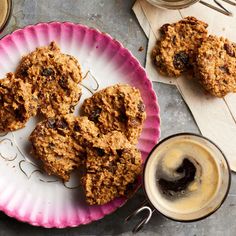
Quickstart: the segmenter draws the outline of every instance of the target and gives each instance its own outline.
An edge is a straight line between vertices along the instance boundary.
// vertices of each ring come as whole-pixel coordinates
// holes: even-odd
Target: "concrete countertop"
[[[39,22],[52,21],[70,21],[85,24],[110,34],[119,41],[133,53],[144,66],[147,40],[134,15],[131,8],[135,0],[69,0],[65,1],[59,0],[13,0],[14,3],[13,14],[9,24],[2,34],[2,36],[27,25]],[[90,235],[131,235],[132,227],[141,219],[135,219],[127,224],[123,223],[126,216],[138,207],[145,198],[143,191],[141,189],[127,204],[112,214],[99,221],[93,223],[89,225],[76,228],[60,229],[46,229],[32,226],[19,222],[0,213],[0,236],[11,235],[23,236],[34,235],[34,236],[41,235],[48,236],[53,235],[57,236]],[[138,235],[161,235],[165,236],[180,235],[192,236],[197,235],[231,236],[236,235],[236,224],[234,223],[236,218],[236,177],[232,175],[232,183],[229,195],[222,207],[214,214],[205,220],[193,223],[180,223],[169,220],[158,214],[154,214],[150,222]],[[154,88],[158,97],[161,113],[162,122],[161,129],[162,133],[161,138],[164,138],[171,134],[185,131],[190,132],[199,133],[198,129],[194,122],[189,110],[175,87],[157,83],[153,83]],[[144,49],[141,53],[139,49],[141,45]]]

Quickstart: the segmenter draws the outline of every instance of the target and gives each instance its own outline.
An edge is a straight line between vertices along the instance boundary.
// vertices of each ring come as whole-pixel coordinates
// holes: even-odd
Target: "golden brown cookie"
[[[187,17],[182,20],[176,23],[163,25],[160,30],[161,34],[160,40],[158,40],[156,45],[152,52],[152,58],[159,72],[162,74],[170,76],[178,76],[184,72],[190,70],[194,64],[197,51],[202,42],[207,36],[207,24],[192,17]]]
[[[49,46],[38,48],[36,50],[22,58],[16,72],[17,76],[24,79],[27,82],[33,84],[33,90],[38,93],[39,110],[45,117],[54,117],[58,115],[64,115],[70,113],[72,113],[80,98],[81,94],[81,90],[78,86],[78,83],[82,81],[81,69],[77,60],[73,57],[62,53],[56,43],[52,42]]]
[[[73,169],[77,168],[83,161],[86,156],[86,151],[85,149],[89,144],[98,134],[98,130],[96,126],[86,117],[80,117],[76,118],[72,115],[68,115],[55,119],[49,119],[39,123],[34,130],[30,136],[30,140],[32,144],[34,152],[37,158],[42,160],[45,171],[50,175],[56,175],[65,181],[68,181],[71,173]]]
[[[236,92],[236,44],[231,42],[226,38],[214,36],[210,35],[202,44],[198,51],[197,62],[195,70],[195,74],[199,81],[206,90],[211,94],[218,97],[223,97],[227,94],[232,92]]]
[[[96,93],[91,97],[85,100],[82,107],[82,111],[84,115],[88,116],[89,120],[93,121],[100,129],[101,133],[105,134],[111,131],[117,130],[123,132],[131,143],[136,144],[142,130],[142,126],[145,119],[146,118],[145,107],[139,91],[139,90],[135,88],[128,85],[115,85],[100,91]]]
[[[127,139],[122,132],[114,131],[105,135],[101,135],[100,138],[94,140],[93,147],[87,148],[86,172],[82,180],[86,196],[87,203],[91,205],[101,205],[109,202],[117,197],[124,196],[128,196],[132,190],[137,178],[141,173],[142,167],[141,154]]]
[[[6,78],[0,80],[0,132],[13,131],[24,127],[26,123],[30,117],[36,115],[37,107],[37,101],[36,97],[32,93],[32,88],[31,84],[25,82],[20,79],[15,78],[14,73],[9,73]]]

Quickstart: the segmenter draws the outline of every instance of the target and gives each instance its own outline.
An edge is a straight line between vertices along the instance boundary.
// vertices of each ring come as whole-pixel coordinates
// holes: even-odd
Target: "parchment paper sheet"
[[[202,134],[210,139],[218,145],[225,154],[233,171],[236,171],[236,94],[230,94],[223,98],[215,98],[205,93],[195,81],[183,76],[176,79],[164,77],[157,72],[150,58],[151,51],[154,46],[159,34],[158,30],[163,24],[175,22],[186,16],[193,16],[208,23],[209,25],[208,30],[210,35],[211,34],[227,37],[231,40],[236,42],[236,7],[223,3],[225,6],[233,12],[234,17],[229,17],[215,11],[197,3],[187,9],[177,10],[165,10],[156,8],[144,0],[137,0],[133,8],[133,10],[140,24],[149,40],[146,64],[146,69],[150,79],[154,81],[176,85],[186,103],[189,107]]]

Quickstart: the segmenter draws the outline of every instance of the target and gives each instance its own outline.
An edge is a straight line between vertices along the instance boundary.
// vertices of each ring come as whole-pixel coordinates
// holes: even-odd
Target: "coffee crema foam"
[[[145,182],[149,181],[149,185],[145,187],[146,192],[154,206],[161,212],[166,215],[172,217],[171,213],[175,213],[174,219],[179,214],[188,214],[199,211],[205,207],[208,212],[212,211],[212,207],[207,207],[219,190],[221,176],[219,164],[214,157],[214,153],[205,146],[195,140],[180,138],[177,139],[174,139],[166,144],[162,144],[154,153],[155,157],[147,166],[145,172]],[[185,220],[188,220],[187,215]]]
[[[195,211],[203,207],[211,200],[216,191],[218,186],[219,176],[217,166],[211,154],[203,147],[198,144],[190,142],[181,142],[177,141],[171,144],[172,146],[169,151],[165,150],[157,164],[157,168],[156,175],[158,192],[160,192],[163,203],[171,210],[179,211],[183,213]],[[187,167],[184,168],[183,162],[189,162],[188,165],[193,164],[189,169],[195,170],[193,177],[193,179],[189,179],[190,175]],[[164,186],[165,182],[161,185],[161,180],[168,180],[165,184],[172,183],[173,186]],[[179,180],[187,180],[185,181],[177,181]],[[181,168],[181,171],[176,171]]]

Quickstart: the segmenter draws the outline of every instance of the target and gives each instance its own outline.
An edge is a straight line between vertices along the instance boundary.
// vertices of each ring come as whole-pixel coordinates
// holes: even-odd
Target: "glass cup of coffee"
[[[9,22],[12,10],[12,0],[0,0],[0,32],[2,32],[4,28],[5,28],[8,23]]]
[[[153,212],[157,211],[169,219],[182,222],[188,222],[200,220],[214,213],[223,203],[228,193],[230,187],[231,177],[230,169],[227,161],[221,150],[210,140],[199,135],[187,133],[181,133],[169,137],[163,140],[156,145],[150,154],[145,164],[143,174],[143,187],[146,195],[147,201],[131,215],[126,218],[126,222],[133,216],[142,211],[147,211],[148,215],[132,230],[136,232],[142,228],[150,219]]]

